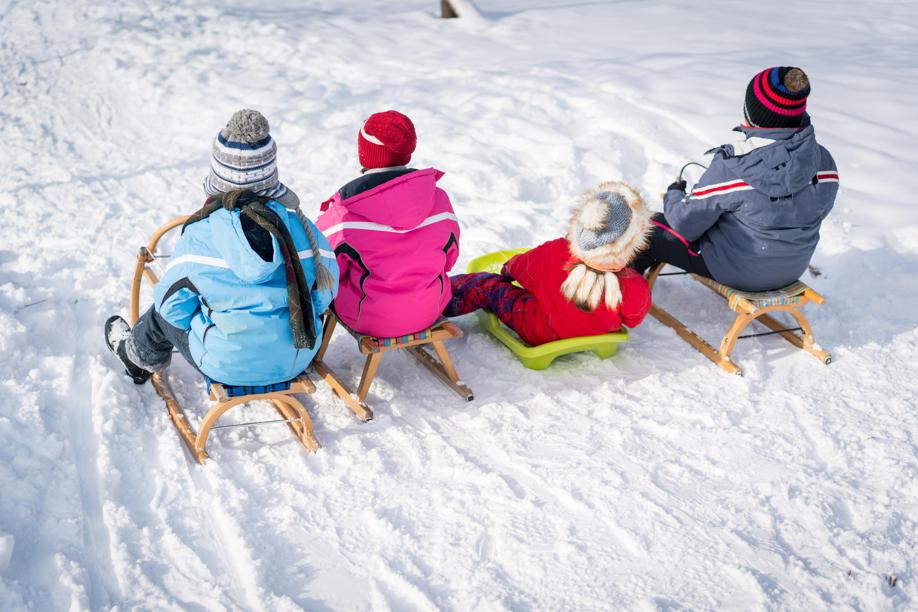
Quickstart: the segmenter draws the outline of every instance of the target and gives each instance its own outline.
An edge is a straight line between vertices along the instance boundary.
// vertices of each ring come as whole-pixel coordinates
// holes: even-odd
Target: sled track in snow
[[[110,606],[114,602],[121,601],[123,597],[114,579],[115,572],[111,554],[111,542],[105,519],[99,479],[99,464],[96,450],[102,443],[96,434],[93,419],[94,407],[91,400],[79,387],[88,370],[89,357],[82,353],[77,359],[71,378],[69,396],[79,398],[66,417],[79,485],[87,554],[93,559],[86,568],[91,580],[90,605],[95,609]],[[115,378],[117,372],[112,372],[111,377]]]
[[[201,523],[206,526],[217,556],[228,578],[228,582],[236,596],[236,600],[248,610],[266,610],[261,600],[261,591],[253,577],[255,573],[254,560],[245,553],[244,539],[239,536],[240,525],[227,515],[223,508],[220,496],[215,493],[214,480],[219,487],[228,483],[220,483],[217,474],[221,470],[211,458],[206,465],[201,465],[193,458],[185,445],[180,444],[189,478],[196,489],[195,503]],[[168,433],[176,435],[170,421]],[[243,554],[247,558],[240,558]]]

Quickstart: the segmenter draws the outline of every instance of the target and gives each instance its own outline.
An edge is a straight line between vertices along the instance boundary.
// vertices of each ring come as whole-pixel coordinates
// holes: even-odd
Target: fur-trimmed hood
[[[603,270],[617,270],[626,267],[632,260],[636,254],[646,248],[651,227],[652,214],[639,194],[627,184],[617,181],[607,181],[584,193],[573,213],[567,238],[572,255],[589,266]],[[631,212],[631,219],[624,231],[614,240],[592,248],[585,248],[581,243],[581,233],[585,231],[602,232],[607,228],[611,200],[617,196],[624,200]]]

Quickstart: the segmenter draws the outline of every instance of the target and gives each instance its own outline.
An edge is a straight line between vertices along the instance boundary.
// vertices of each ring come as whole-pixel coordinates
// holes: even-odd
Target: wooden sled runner
[[[651,307],[650,314],[659,321],[671,328],[684,340],[727,372],[742,375],[742,369],[730,358],[738,339],[756,336],[778,334],[795,346],[809,353],[827,365],[831,362],[831,355],[816,344],[810,324],[800,307],[811,302],[822,305],[825,298],[801,281],[774,291],[764,292],[742,292],[707,278],[691,274],[695,280],[706,286],[726,300],[730,309],[737,313],[717,350],[665,310],[655,304]],[[652,290],[666,263],[657,263],[647,272],[647,280]],[[753,321],[759,321],[772,331],[757,334],[739,335]],[[769,313],[787,312],[794,320],[798,327],[788,329]]]
[[[237,426],[231,425],[220,426],[215,424],[222,415],[233,408],[251,401],[262,400],[272,401],[281,418],[277,420],[246,423],[239,425],[253,425],[286,422],[293,434],[309,452],[316,452],[321,446],[315,437],[312,422],[305,408],[295,397],[296,393],[311,394],[316,390],[314,385],[304,374],[288,382],[268,386],[262,393],[261,388],[225,386],[219,383],[210,383],[210,399],[217,403],[206,413],[199,432],[194,430],[168,384],[166,370],[152,374],[151,381],[156,391],[164,400],[171,419],[193,457],[200,463],[204,463],[209,457],[205,447],[209,432],[215,428]],[[245,392],[251,389],[259,389],[251,392]]]
[[[324,363],[324,357],[335,329],[340,322],[330,312],[323,331],[323,342],[312,363],[312,367],[320,377],[328,383],[360,420],[367,421],[374,416],[365,401],[383,354],[393,350],[404,349],[439,380],[465,400],[471,402],[474,398],[472,390],[460,379],[444,344],[448,340],[462,337],[462,331],[449,321],[441,321],[429,328],[414,334],[392,338],[378,338],[357,333],[340,323],[356,340],[361,354],[365,355],[366,359],[361,378],[356,392],[352,391],[344,381]],[[428,344],[434,349],[436,356],[431,355],[425,348]]]
[[[260,387],[234,387],[207,380],[211,399],[215,403],[204,417],[199,431],[194,430],[169,385],[167,370],[152,374],[151,382],[155,390],[165,402],[168,413],[180,436],[192,455],[200,464],[210,457],[206,451],[207,439],[212,429],[237,425],[216,425],[217,420],[229,410],[251,401],[266,400],[271,402],[282,418],[276,420],[239,424],[250,425],[286,422],[294,435],[308,451],[315,452],[321,447],[314,434],[312,421],[304,406],[296,399],[295,394],[312,394],[315,390],[315,386],[305,373],[291,380]],[[156,259],[155,253],[159,241],[170,231],[182,226],[189,217],[183,216],[174,219],[156,230],[148,245],[140,248],[137,257],[131,292],[130,321],[132,327],[136,324],[140,313],[140,291],[144,278],[154,286],[159,280],[151,265]]]

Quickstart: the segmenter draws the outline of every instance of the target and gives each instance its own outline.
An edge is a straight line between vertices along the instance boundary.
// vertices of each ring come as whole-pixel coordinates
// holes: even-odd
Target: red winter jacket
[[[504,265],[503,274],[512,277],[533,295],[535,299],[520,301],[526,316],[519,317],[524,329],[514,329],[527,343],[534,345],[570,337],[594,335],[618,331],[622,324],[632,328],[641,323],[651,306],[651,293],[645,278],[629,267],[617,273],[623,299],[616,309],[610,309],[602,303],[594,312],[584,312],[563,296],[561,287],[569,272],[571,256],[566,238],[560,238],[545,243],[527,252],[515,256]]]

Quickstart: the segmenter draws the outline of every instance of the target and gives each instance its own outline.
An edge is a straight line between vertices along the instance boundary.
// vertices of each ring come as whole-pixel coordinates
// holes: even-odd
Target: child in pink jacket
[[[444,174],[433,168],[416,170],[407,167],[416,145],[415,130],[410,118],[392,110],[371,115],[358,133],[358,151],[363,174],[344,186],[321,207],[322,212],[316,224],[328,239],[335,252],[340,269],[339,291],[333,306],[338,318],[351,329],[360,333],[380,337],[402,336],[423,330],[438,320],[452,296],[448,274],[458,257],[460,228],[447,194],[435,184]]]

